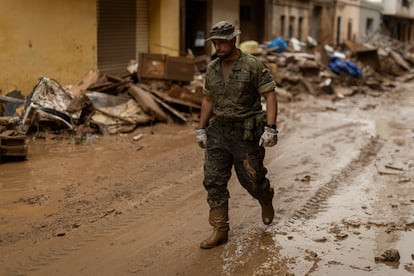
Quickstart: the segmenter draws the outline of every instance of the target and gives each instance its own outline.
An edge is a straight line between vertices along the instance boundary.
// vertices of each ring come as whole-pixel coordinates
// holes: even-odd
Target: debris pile
[[[207,56],[170,57],[166,55],[140,53],[138,62],[133,60],[127,65],[125,76],[117,76],[92,70],[88,72],[75,84],[63,87],[58,81],[42,76],[26,98],[18,91],[13,91],[4,96],[0,96],[0,135],[11,137],[22,135],[39,134],[42,130],[69,131],[80,137],[96,133],[111,134],[130,132],[139,126],[173,122],[182,123],[198,120],[201,104],[205,70],[210,60]],[[335,49],[328,45],[318,45],[316,41],[309,36],[305,43],[293,38],[288,41],[278,37],[267,45],[260,45],[255,41],[247,41],[240,44],[241,49],[256,56],[268,66],[278,86],[276,90],[279,101],[295,101],[301,93],[308,93],[315,96],[322,95],[331,95],[335,100],[358,93],[377,94],[392,86],[394,81],[408,81],[414,78],[411,67],[414,63],[414,55],[401,43],[377,34],[362,44],[345,40],[341,48]],[[26,152],[22,147],[19,152]],[[1,145],[4,154],[5,146]]]
[[[356,93],[363,93],[375,95],[390,88],[394,87],[394,81],[407,81],[414,78],[411,67],[414,63],[414,57],[402,44],[378,34],[362,44],[347,40],[336,49],[328,45],[318,45],[310,36],[305,43],[293,38],[282,43],[283,39],[279,38],[272,41],[266,45],[256,45],[250,41],[246,44],[242,43],[242,48],[261,59],[270,69],[278,85],[277,92],[279,101],[293,101],[300,94],[304,92],[316,95],[330,94],[336,99],[352,95]]]

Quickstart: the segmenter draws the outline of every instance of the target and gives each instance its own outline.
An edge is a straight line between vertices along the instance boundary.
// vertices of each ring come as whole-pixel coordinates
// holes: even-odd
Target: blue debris
[[[328,65],[329,69],[336,74],[339,75],[343,73],[347,74],[353,77],[359,78],[362,77],[362,71],[354,62],[350,61],[343,60],[335,56],[331,56],[330,62]]]
[[[273,52],[280,53],[284,51],[287,47],[287,42],[282,38],[278,37],[270,42],[267,46],[268,50],[269,49],[275,48],[275,50],[273,50]]]

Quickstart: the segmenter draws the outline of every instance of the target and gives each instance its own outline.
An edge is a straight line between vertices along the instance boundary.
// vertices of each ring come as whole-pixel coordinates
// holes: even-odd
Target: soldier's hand
[[[207,144],[207,139],[206,130],[203,128],[197,128],[196,130],[196,134],[197,142],[201,149],[202,148],[206,148]]]
[[[277,129],[265,126],[264,131],[264,132],[261,137],[259,142],[259,146],[267,147],[271,147],[277,144],[278,136],[277,137],[278,132]]]

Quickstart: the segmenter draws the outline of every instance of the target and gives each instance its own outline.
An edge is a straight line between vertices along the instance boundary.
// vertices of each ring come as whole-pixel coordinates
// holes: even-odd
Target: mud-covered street
[[[259,204],[242,189],[233,175],[230,185],[230,235],[228,244],[209,250],[200,249],[199,244],[210,232],[206,194],[202,185],[204,151],[197,146],[193,130],[195,124],[157,124],[152,127],[139,128],[130,134],[92,137],[80,142],[70,137],[49,136],[30,140],[28,161],[0,163],[0,275],[410,275],[414,273],[414,249],[412,245],[414,222],[413,210],[414,200],[414,83],[396,83],[397,87],[381,92],[365,94],[361,93],[340,100],[326,94],[318,97],[302,94],[299,101],[279,103],[279,144],[267,150],[266,163],[269,178],[276,192],[274,200],[276,219],[270,226],[264,226],[261,221]],[[399,250],[399,262],[386,262],[374,259],[390,249]],[[142,133],[144,138],[136,142],[133,138]]]

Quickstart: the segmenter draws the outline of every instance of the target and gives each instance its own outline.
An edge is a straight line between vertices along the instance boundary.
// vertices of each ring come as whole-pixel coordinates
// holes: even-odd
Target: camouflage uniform
[[[261,93],[272,91],[276,86],[267,67],[252,55],[241,53],[230,74],[227,84],[223,77],[221,62],[219,58],[215,59],[209,66],[206,73],[206,79],[204,93],[213,98],[213,112],[215,116],[211,121],[206,130],[207,138],[207,146],[205,155],[204,174],[204,186],[209,194],[207,200],[211,209],[227,204],[229,196],[227,184],[231,176],[231,171],[233,164],[240,184],[255,198],[261,200],[271,200],[273,193],[266,175],[267,171],[263,164],[265,149],[258,144],[266,122],[266,113],[262,111],[261,98]]]

